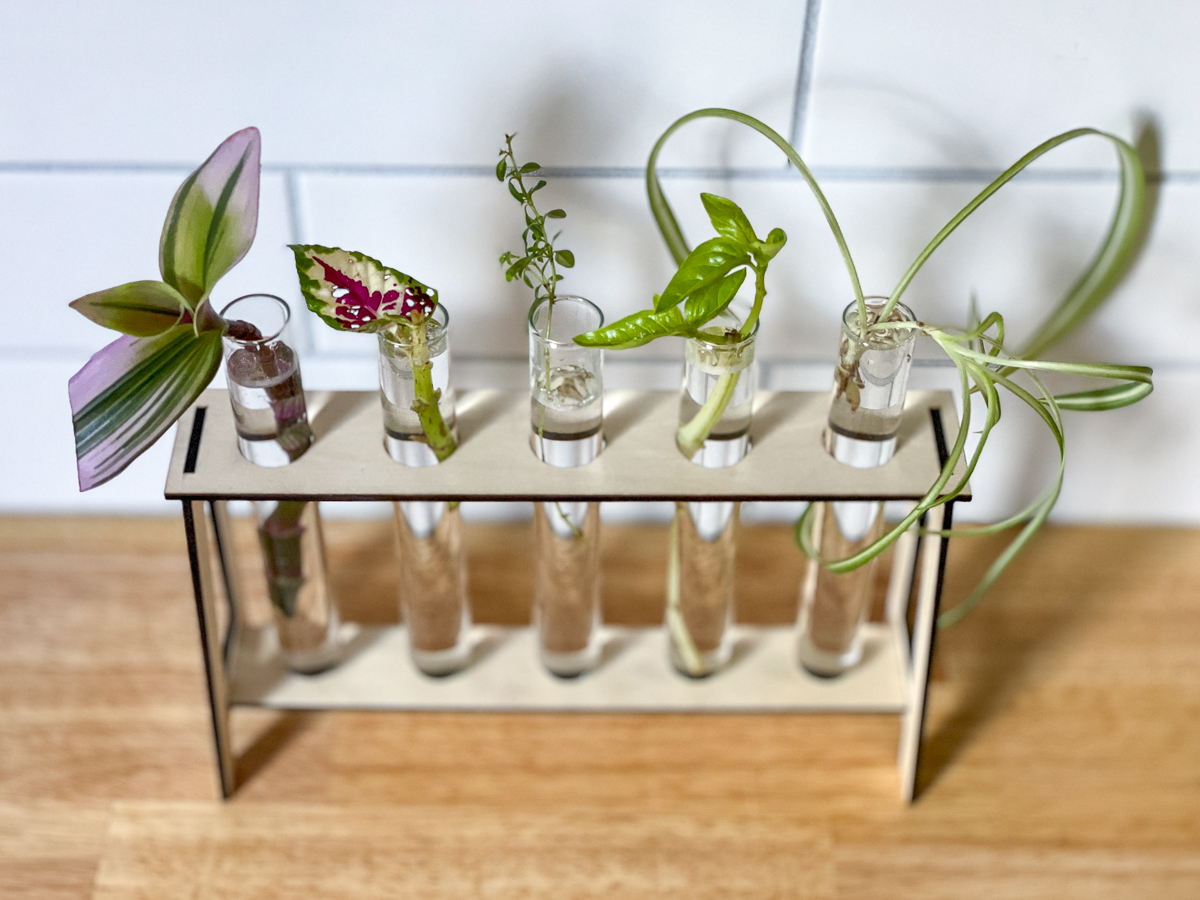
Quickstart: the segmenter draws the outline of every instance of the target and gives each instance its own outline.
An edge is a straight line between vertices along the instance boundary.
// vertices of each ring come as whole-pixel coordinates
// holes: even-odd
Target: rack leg
[[[889,578],[885,606],[885,620],[890,624],[902,628],[904,651],[901,658],[907,663],[909,652],[909,643],[907,623],[907,611],[910,601],[919,548],[918,528],[915,524],[902,534],[897,540],[894,546],[892,568]],[[915,504],[910,504],[909,513]]]
[[[242,633],[242,612],[243,608],[239,570],[237,563],[231,524],[228,512],[228,501],[214,500],[209,503],[216,557],[222,577],[222,585],[228,608],[229,624],[224,637],[222,651],[227,678],[232,678],[233,657]]]
[[[929,675],[932,662],[948,540],[939,535],[928,533],[920,541],[920,569],[907,688],[906,709],[902,717],[900,745],[898,755],[902,799],[911,803],[916,797],[929,684]],[[951,503],[931,509],[926,516],[925,528],[930,533],[951,527]]]
[[[213,568],[213,548],[203,500],[183,500],[182,505],[197,613],[200,639],[209,696],[217,764],[222,794],[227,800],[235,790],[235,772],[229,730],[228,681],[219,631]]]

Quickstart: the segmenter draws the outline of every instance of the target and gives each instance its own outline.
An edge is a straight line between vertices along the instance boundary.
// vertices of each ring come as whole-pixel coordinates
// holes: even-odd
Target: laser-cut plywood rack
[[[736,628],[734,663],[725,671],[698,682],[679,675],[668,664],[665,629],[605,629],[602,665],[578,680],[562,681],[541,670],[531,630],[476,626],[474,662],[460,674],[435,680],[423,676],[410,665],[403,626],[360,628],[340,666],[314,677],[288,673],[264,636],[239,626],[237,576],[225,502],[239,499],[358,500],[723,500],[750,501],[839,500],[918,500],[935,479],[946,453],[944,434],[958,428],[950,393],[910,392],[894,459],[874,470],[852,470],[831,459],[820,446],[829,397],[824,393],[763,393],[757,398],[751,434],[754,450],[736,467],[710,471],[690,464],[673,447],[679,402],[675,393],[616,391],[605,396],[605,450],[595,462],[577,469],[557,469],[539,462],[530,450],[527,394],[477,390],[458,397],[459,449],[445,464],[420,470],[397,465],[384,452],[381,407],[376,393],[310,393],[309,410],[317,440],[305,456],[286,468],[264,469],[243,460],[238,451],[227,392],[210,389],[181,419],[164,493],[182,502],[222,789],[227,798],[236,788],[229,728],[230,708],[466,710],[632,712],[847,711],[900,713],[902,720],[898,760],[902,798],[914,799],[946,545],[944,538],[911,530],[896,543],[884,622],[868,625],[863,663],[836,680],[811,677],[796,664],[794,628]],[[926,514],[928,533],[950,526],[949,506]],[[912,633],[906,622],[915,602]]]

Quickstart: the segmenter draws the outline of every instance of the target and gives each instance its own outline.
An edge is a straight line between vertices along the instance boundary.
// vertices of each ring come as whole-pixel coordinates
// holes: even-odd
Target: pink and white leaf
[[[308,307],[336,330],[375,332],[395,324],[411,324],[428,317],[437,306],[437,292],[412,278],[362,253],[314,245],[291,245],[294,252],[301,289]]]
[[[116,476],[152,444],[177,420],[212,380],[221,362],[221,332],[212,330],[196,333],[190,324],[175,326],[153,337],[122,336],[94,355],[68,383],[75,436],[80,489],[86,491]]]

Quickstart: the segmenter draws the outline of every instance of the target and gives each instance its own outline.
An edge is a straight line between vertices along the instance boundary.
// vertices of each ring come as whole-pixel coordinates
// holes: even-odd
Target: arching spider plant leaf
[[[308,308],[337,330],[360,332],[376,332],[396,324],[409,325],[417,318],[425,319],[432,314],[437,304],[437,291],[363,253],[315,245],[289,245],[294,251],[300,286]]]
[[[95,354],[68,383],[75,435],[80,489],[86,491],[113,478],[154,443],[198,397],[215,375],[221,360],[221,331],[209,329],[198,334],[190,324],[180,324],[152,337],[122,336]]]
[[[889,313],[916,275],[936,249],[973,213],[989,198],[1037,159],[1066,142],[1087,136],[1097,136],[1108,140],[1115,148],[1121,171],[1121,186],[1117,206],[1104,241],[1096,255],[1079,279],[1051,311],[1024,346],[1014,355],[1020,358],[1033,358],[1052,346],[1081,324],[1112,292],[1128,270],[1140,247],[1145,213],[1145,177],[1142,165],[1135,148],[1117,136],[1091,128],[1079,128],[1053,137],[1024,155],[980,192],[941,229],[919,254],[893,290],[882,314]]]
[[[157,335],[176,325],[192,321],[188,302],[179,292],[166,283],[158,281],[136,281],[84,296],[71,302],[71,307],[96,323],[128,335],[143,337]]]
[[[723,118],[738,122],[757,131],[777,146],[797,169],[808,186],[823,213],[837,244],[852,285],[854,296],[861,302],[864,295],[853,259],[839,224],[827,199],[808,167],[790,144],[773,129],[753,117],[737,111],[723,108],[705,108],[693,112],[679,118],[666,129],[655,144],[647,161],[646,182],[650,207],[664,241],[677,264],[682,264],[689,254],[689,248],[661,186],[657,170],[658,157],[667,140],[684,125],[701,118]],[[771,240],[777,235],[774,230],[767,240],[782,247],[782,240]]]
[[[171,202],[160,240],[160,269],[164,281],[179,291],[193,309],[206,297],[218,280],[243,258],[252,244],[256,233],[261,161],[261,140],[257,128],[250,127],[237,132],[224,141],[203,164],[184,181]]]

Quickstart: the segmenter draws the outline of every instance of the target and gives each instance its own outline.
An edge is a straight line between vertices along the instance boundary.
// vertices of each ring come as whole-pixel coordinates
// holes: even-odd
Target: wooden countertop
[[[894,756],[899,722],[894,715],[630,715],[240,712],[234,721],[245,784],[230,803],[219,801],[182,524],[177,520],[72,519],[0,517],[0,896],[30,898],[515,897],[922,897],[1200,897],[1200,531],[1182,529],[1048,528],[970,618],[940,635],[927,747],[927,791],[912,808],[898,802]],[[395,581],[390,522],[327,523],[334,587],[349,618],[382,622],[392,617]],[[666,528],[629,526],[604,529],[606,612],[619,621],[650,623],[660,616]],[[467,528],[478,619],[518,624],[528,614],[528,530],[509,525]],[[792,618],[801,562],[784,527],[745,528],[739,602],[745,618],[766,624]],[[959,598],[1004,543],[992,538],[952,543],[946,598]]]

